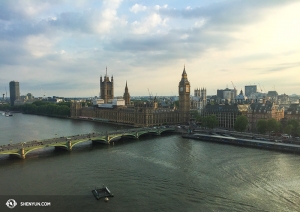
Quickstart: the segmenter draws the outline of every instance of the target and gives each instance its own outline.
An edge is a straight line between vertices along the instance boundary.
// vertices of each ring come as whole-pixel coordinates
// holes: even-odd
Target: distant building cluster
[[[0,100],[0,104],[8,104],[11,106],[15,106],[27,104],[31,104],[36,101],[46,101],[54,103],[57,103],[62,102],[66,100],[64,97],[52,96],[54,97],[39,97],[37,98],[32,95],[32,93],[28,93],[25,95],[21,95],[20,92],[20,83],[16,81],[13,81],[9,82],[9,94],[10,92],[9,98],[4,93],[2,99]]]
[[[99,98],[93,100],[93,106],[89,107],[84,107],[81,102],[75,101],[71,101],[71,117],[96,120],[130,125],[138,127],[178,124],[181,123],[188,123],[190,118],[190,110],[191,106],[190,101],[190,83],[187,78],[185,67],[184,68],[181,80],[179,83],[179,107],[174,106],[172,107],[165,106],[165,98],[160,104],[155,96],[148,100],[150,101],[139,101],[131,102],[128,86],[126,82],[123,98],[114,98],[114,90],[113,77],[111,77],[111,81],[107,75],[107,69],[104,77],[100,76],[100,94]]]
[[[263,119],[267,120],[273,118],[279,121],[286,121],[292,119],[300,120],[300,101],[297,95],[278,94],[275,90],[269,91],[264,93],[260,85],[258,90],[257,85],[246,85],[244,90],[237,91],[237,90],[232,82],[233,88],[217,89],[216,95],[207,95],[207,89],[204,87],[193,89],[194,95],[191,95],[191,86],[184,67],[178,87],[178,96],[154,97],[149,93],[149,97],[133,97],[130,95],[127,81],[126,81],[123,95],[116,97],[114,94],[114,78],[107,75],[107,68],[104,76],[100,78],[100,87],[99,96],[92,99],[92,104],[89,106],[80,101],[67,99],[63,97],[54,96],[52,97],[43,97],[35,98],[30,92],[26,95],[20,95],[20,83],[12,80],[9,84],[9,90],[10,94],[9,98],[3,94],[0,104],[9,104],[13,106],[26,104],[30,104],[36,101],[46,101],[56,103],[66,101],[71,101],[70,111],[71,117],[76,118],[90,119],[130,125],[139,127],[172,124],[188,123],[191,119],[191,111],[197,111],[203,117],[213,115],[217,116],[220,127],[232,129],[238,116],[243,115],[248,118],[248,131],[256,130],[255,128],[258,121]]]

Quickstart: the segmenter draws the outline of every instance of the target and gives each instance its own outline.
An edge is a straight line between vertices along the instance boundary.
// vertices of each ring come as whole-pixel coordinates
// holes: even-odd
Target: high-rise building
[[[249,85],[245,86],[245,94],[248,98],[252,93],[256,93],[257,91],[257,85]]]
[[[187,78],[187,75],[185,69],[185,65],[183,71],[181,80],[179,83],[179,102],[180,120],[182,122],[188,122],[190,117],[189,118],[190,110],[190,105],[191,107],[190,98],[190,83]]]
[[[20,98],[20,91],[19,82],[15,81],[11,81],[9,84],[10,92],[10,102],[11,106],[14,106],[14,101]]]
[[[106,69],[106,76],[105,74],[103,81],[102,79],[102,75],[100,78],[100,98],[103,99],[105,104],[114,99],[114,89],[113,80],[113,76],[111,77],[111,81],[110,81],[108,76],[107,75],[107,67]]]

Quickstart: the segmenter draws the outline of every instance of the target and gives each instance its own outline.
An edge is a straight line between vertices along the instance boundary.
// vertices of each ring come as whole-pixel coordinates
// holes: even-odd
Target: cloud
[[[165,16],[172,18],[193,19],[199,19],[197,18],[206,19],[209,21],[209,26],[212,27],[222,28],[222,30],[229,30],[233,27],[240,26],[246,23],[248,24],[256,21],[260,19],[264,15],[264,11],[267,7],[267,9],[283,6],[297,2],[297,0],[290,0],[286,1],[276,0],[264,0],[266,1],[256,0],[247,1],[239,0],[234,0],[230,1],[224,1],[216,2],[212,3],[207,6],[191,8],[192,7],[188,7],[184,9],[178,9],[167,7],[157,7],[158,11],[160,15]]]
[[[210,83],[208,90],[233,81],[237,84],[245,78],[253,79],[259,75],[262,81],[269,73],[274,73],[279,78],[285,79],[284,72],[295,72],[298,67],[299,55],[298,51],[300,30],[297,25],[299,6],[295,1],[268,0],[262,1],[255,0],[249,1],[238,0],[210,2],[205,5],[193,2],[172,1],[167,5],[157,5],[146,2],[117,1],[51,0],[46,0],[38,4],[33,0],[26,1],[2,1],[0,9],[0,64],[2,77],[9,82],[12,75],[20,77],[18,80],[28,84],[32,81],[43,84],[49,83],[49,90],[63,87],[64,83],[61,79],[57,80],[57,76],[79,82],[81,79],[90,86],[83,86],[81,92],[98,93],[98,75],[105,73],[105,67],[109,66],[109,73],[116,75],[116,87],[122,93],[126,79],[130,78],[128,82],[131,86],[131,94],[136,95],[145,93],[138,89],[134,90],[145,76],[149,77],[153,76],[153,82],[160,82],[165,80],[155,76],[165,76],[170,82],[167,86],[161,89],[171,92],[174,86],[177,91],[178,76],[173,72],[181,74],[183,63],[187,65],[188,74],[193,86],[199,87],[213,77],[215,82]],[[64,94],[76,92],[76,83],[70,83]],[[159,89],[158,83],[155,89]]]
[[[297,63],[286,63],[274,65],[270,67],[264,68],[265,69],[262,73],[266,74],[277,72],[282,72],[292,68],[300,67],[300,62],[295,62]]]
[[[131,24],[132,28],[132,32],[135,34],[143,34],[148,33],[153,30],[155,34],[155,29],[159,26],[166,26],[168,19],[164,18],[166,19],[161,18],[161,16],[156,13],[152,13],[154,14],[151,14],[142,20],[140,21],[135,21]]]
[[[131,12],[136,13],[143,11],[144,11],[148,8],[147,7],[140,4],[137,4],[133,5],[130,9]]]

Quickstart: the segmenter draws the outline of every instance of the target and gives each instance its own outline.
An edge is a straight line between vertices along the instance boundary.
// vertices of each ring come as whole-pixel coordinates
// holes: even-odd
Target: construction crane
[[[43,98],[45,99],[45,93],[43,89],[41,87],[41,90],[43,94]]]
[[[151,94],[148,87],[148,90],[150,101],[152,101],[152,92]]]
[[[260,90],[261,94],[263,90],[262,91],[260,84],[258,83]]]
[[[232,84],[235,90],[236,90],[236,88],[232,81],[231,82]]]

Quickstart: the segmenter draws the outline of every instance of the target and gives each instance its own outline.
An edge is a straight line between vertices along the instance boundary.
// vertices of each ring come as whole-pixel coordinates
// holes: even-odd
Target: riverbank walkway
[[[14,155],[20,158],[24,159],[28,153],[38,149],[50,147],[60,148],[66,150],[71,151],[74,146],[80,143],[92,141],[93,143],[96,142],[107,144],[109,144],[114,141],[123,138],[127,138],[138,139],[140,136],[148,134],[153,135],[160,135],[165,132],[176,132],[176,126],[160,126],[162,127],[146,128],[136,128],[124,130],[121,130],[97,133],[92,133],[76,135],[71,136],[54,138],[42,140],[37,140],[13,144],[9,144],[0,146],[0,155]]]
[[[216,142],[225,144],[229,144],[243,146],[258,148],[263,149],[282,151],[294,153],[300,154],[300,145],[298,144],[284,143],[276,141],[251,139],[247,138],[235,137],[228,135],[222,134],[224,135],[214,134],[192,133],[194,134],[185,134],[181,137],[188,138],[203,141]]]

